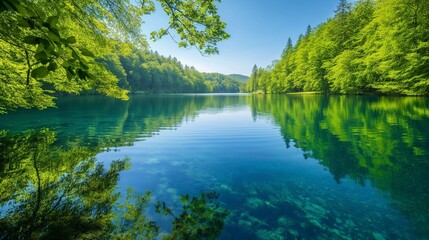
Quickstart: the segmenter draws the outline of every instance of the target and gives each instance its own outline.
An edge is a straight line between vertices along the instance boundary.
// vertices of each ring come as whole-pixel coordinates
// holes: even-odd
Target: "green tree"
[[[47,0],[39,1],[26,0],[18,1],[5,0],[0,3],[0,45],[2,50],[0,95],[0,111],[4,112],[19,107],[29,108],[34,107],[43,108],[54,105],[52,93],[57,91],[77,94],[84,90],[96,89],[96,91],[110,96],[126,99],[126,91],[118,87],[118,78],[113,74],[105,69],[104,65],[99,63],[98,59],[105,59],[111,52],[113,38],[134,43],[138,47],[145,47],[146,43],[141,31],[141,16],[155,11],[154,1],[140,1],[138,6],[128,1],[110,0],[96,1],[92,0],[78,1],[67,0],[58,3]],[[213,54],[218,52],[216,45],[219,41],[226,39],[230,36],[224,31],[226,24],[220,20],[214,0],[200,0],[196,1],[186,0],[159,0],[165,13],[171,18],[169,27],[153,33],[152,37],[157,39],[167,34],[172,30],[177,32],[180,39],[179,46],[195,46],[198,50],[207,54]]]
[[[412,95],[415,94],[428,94],[429,78],[429,74],[428,70],[429,62],[428,58],[429,52],[429,31],[427,27],[429,23],[428,5],[426,1],[412,0],[407,1],[387,0],[379,0],[374,13],[375,17],[365,30],[369,39],[365,43],[365,49],[367,53],[365,57],[365,65],[373,71],[368,73],[369,76],[377,76],[371,80],[371,86],[383,93],[395,93]]]
[[[256,64],[253,67],[251,76],[250,77],[247,83],[247,91],[250,92],[255,92],[253,91],[257,90],[257,78],[258,68]]]
[[[300,36],[294,48],[284,48],[281,59],[274,64],[263,77],[257,81],[249,81],[248,90],[261,90],[268,93],[279,93],[293,91],[318,91],[328,94],[357,94],[374,92],[384,94],[419,95],[429,95],[429,88],[429,50],[429,31],[427,27],[429,23],[429,6],[425,1],[417,0],[360,0],[351,4],[344,0],[340,0],[335,12],[335,16],[314,28],[308,26],[305,34]],[[256,84],[252,89],[251,83]]]

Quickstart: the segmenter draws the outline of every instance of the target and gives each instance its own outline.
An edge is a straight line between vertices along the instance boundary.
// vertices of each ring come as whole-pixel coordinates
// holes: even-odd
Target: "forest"
[[[20,108],[43,108],[55,106],[54,100],[58,95],[101,94],[127,100],[129,93],[177,93],[238,92],[241,86],[243,90],[242,76],[200,73],[192,67],[184,66],[175,58],[162,56],[150,50],[146,37],[142,32],[142,17],[156,11],[154,1],[140,1],[136,2],[111,0],[62,1],[58,4],[48,0],[38,1],[27,0],[19,1],[5,0],[0,2],[0,64],[0,113]],[[174,33],[179,47],[195,47],[202,55],[218,54],[217,43],[230,37],[225,31],[226,23],[222,22],[217,12],[216,1],[173,1],[159,0],[160,7],[170,19],[168,28],[162,28],[152,32],[150,38],[155,40]]]
[[[184,65],[174,57],[165,57],[149,50],[140,50],[135,48],[131,45],[123,43],[117,43],[116,47],[117,51],[111,53],[105,58],[97,60],[119,80],[118,84],[121,88],[129,90],[132,93],[227,93],[235,93],[245,89],[245,81],[240,80],[239,76],[231,76],[218,73],[202,73],[198,71],[193,67]]]
[[[359,0],[352,4],[345,0],[341,0],[335,12],[335,16],[323,23],[313,28],[309,25],[304,35],[301,35],[295,44],[289,39],[279,59],[266,68],[253,67],[251,76],[245,88],[250,92],[273,93],[303,92],[314,91],[329,94],[379,94],[402,95],[429,95],[429,5],[426,1],[416,0]]]

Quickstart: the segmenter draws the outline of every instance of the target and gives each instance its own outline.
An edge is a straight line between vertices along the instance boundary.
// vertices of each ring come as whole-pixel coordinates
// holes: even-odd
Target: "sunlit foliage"
[[[63,92],[77,94],[85,90],[90,90],[107,95],[127,100],[127,90],[118,86],[117,71],[109,72],[101,62],[110,57],[116,41],[131,43],[138,49],[143,49],[147,46],[145,38],[141,32],[142,16],[155,11],[154,1],[87,0],[81,1],[68,0],[59,2],[47,0],[38,1],[28,0],[17,1],[5,0],[0,3],[0,51],[1,55],[0,64],[0,113],[20,107],[29,108],[44,108],[54,105],[52,93],[57,92]],[[216,44],[230,36],[225,31],[226,24],[221,21],[217,11],[216,0],[159,0],[165,13],[171,17],[169,28],[156,32],[151,36],[157,39],[173,31],[178,33],[180,39],[179,46],[195,46],[198,50],[207,54],[214,54],[218,52]]]
[[[341,0],[338,6],[334,17],[314,28],[309,28],[304,36],[301,36],[293,47],[289,41],[279,61],[266,69],[258,69],[269,73],[259,74],[253,73],[247,90],[252,92],[257,90],[267,93],[281,93],[307,91],[315,91],[331,94],[358,94],[367,93],[413,95],[429,95],[429,89],[429,17],[429,5],[427,1],[415,0],[360,0],[351,4]],[[255,81],[261,84],[254,85]]]

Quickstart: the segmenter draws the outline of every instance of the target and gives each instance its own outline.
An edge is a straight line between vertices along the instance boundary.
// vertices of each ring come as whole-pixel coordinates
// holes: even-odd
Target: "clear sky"
[[[279,59],[289,36],[295,42],[299,35],[305,32],[308,25],[315,26],[334,16],[334,11],[340,0],[223,0],[218,6],[220,16],[227,24],[227,32],[231,34],[230,38],[218,44],[220,55],[203,56],[194,48],[187,49],[178,47],[176,43],[168,36],[155,42],[148,40],[150,47],[162,55],[175,57],[184,64],[191,66],[202,72],[217,72],[225,74],[239,73],[249,76],[254,64],[260,67],[265,67],[271,64],[273,60]],[[167,27],[168,20],[160,8],[156,13],[144,18],[143,32],[148,36],[151,31],[161,27]]]

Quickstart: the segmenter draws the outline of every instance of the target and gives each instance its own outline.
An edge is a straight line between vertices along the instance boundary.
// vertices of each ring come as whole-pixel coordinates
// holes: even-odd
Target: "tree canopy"
[[[5,0],[0,3],[0,51],[2,57],[0,63],[0,112],[21,107],[29,108],[33,107],[42,108],[54,105],[52,93],[57,92],[64,92],[77,94],[84,90],[94,89],[100,93],[123,99],[127,99],[127,90],[118,87],[118,76],[107,70],[101,62],[111,54],[116,42],[131,43],[138,49],[143,49],[147,46],[146,39],[141,31],[142,16],[156,11],[154,1],[86,0],[82,1],[68,0],[59,2],[48,0],[37,1],[31,0],[14,1],[10,0]],[[158,0],[164,12],[170,16],[169,27],[152,32],[151,37],[157,39],[168,34],[174,34],[178,36],[178,43],[180,47],[194,46],[201,52],[207,54],[218,54],[217,43],[229,37],[225,30],[226,24],[220,20],[216,5],[217,0]]]
[[[414,0],[359,0],[352,4],[344,0],[340,0],[334,17],[314,28],[308,28],[306,34],[298,39],[294,47],[288,43],[279,61],[265,69],[254,70],[247,86],[248,91],[261,91],[267,93],[279,93],[309,91],[316,91],[332,94],[359,94],[366,93],[412,95],[429,95],[429,89],[429,17],[429,5],[426,1]]]

